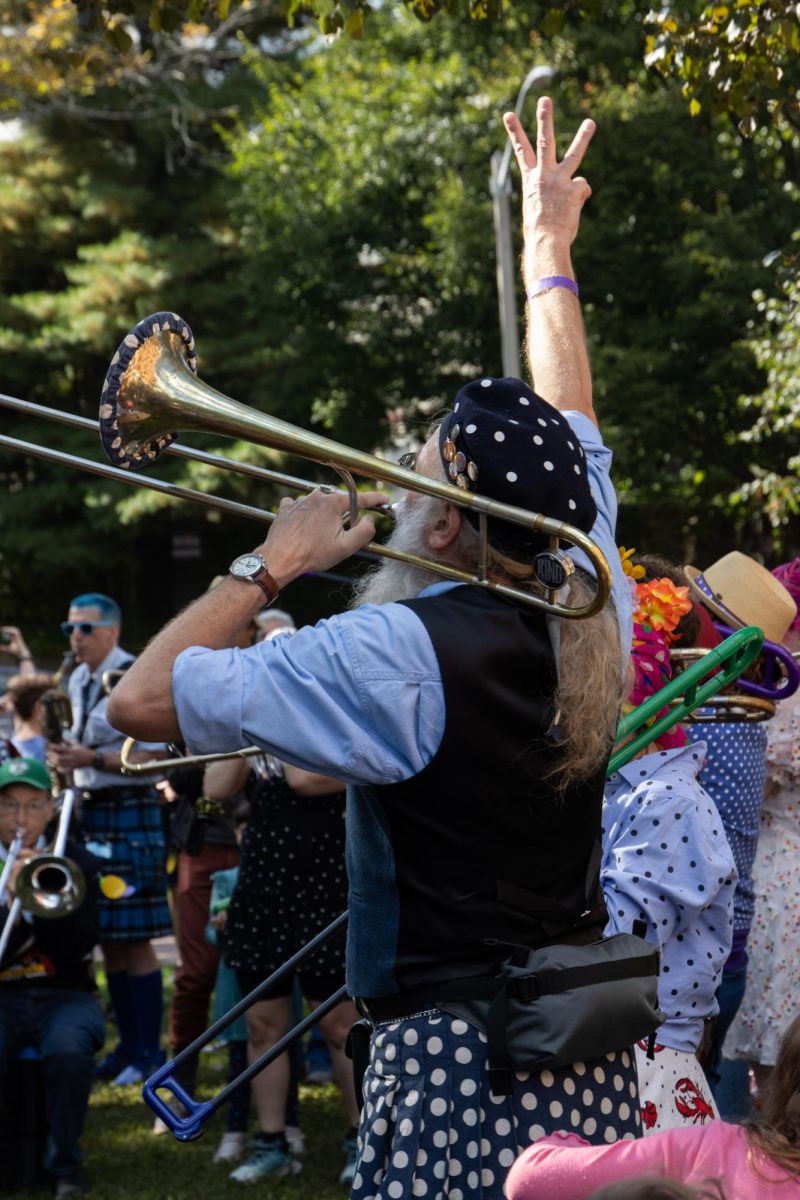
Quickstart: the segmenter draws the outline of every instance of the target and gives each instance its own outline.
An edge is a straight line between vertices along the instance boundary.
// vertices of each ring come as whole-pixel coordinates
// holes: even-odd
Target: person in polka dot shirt
[[[492,978],[507,955],[506,943],[536,946],[553,939],[552,903],[569,915],[554,927],[562,939],[599,935],[604,914],[585,905],[587,872],[599,837],[603,781],[619,708],[630,642],[631,598],[615,546],[616,499],[592,402],[586,345],[569,255],[589,185],[574,176],[594,129],[585,121],[563,163],[556,163],[550,101],[539,107],[539,156],[511,115],[507,121],[525,177],[526,285],[532,304],[529,350],[538,392],[519,380],[484,377],[466,385],[417,455],[417,471],[500,501],[555,516],[586,531],[604,552],[611,570],[613,604],[586,621],[561,621],[479,587],[437,582],[415,565],[387,563],[357,591],[357,608],[280,641],[230,652],[230,630],[260,605],[248,582],[232,578],[186,610],[151,642],[140,669],[114,690],[114,717],[123,730],[180,729],[193,752],[253,744],[296,766],[347,781],[347,866],[349,879],[347,984],[372,1022],[353,1200],[448,1196],[450,1200],[501,1200],[505,1175],[522,1147],[562,1124],[599,1143],[637,1136],[641,1128],[633,1051],[599,1048],[595,1059],[553,1069],[514,1073],[509,1096],[490,1089],[485,1033],[435,1001],[442,981]],[[281,588],[305,571],[327,569],[374,536],[370,517],[345,530],[342,494],[319,493],[284,503],[259,552]],[[393,544],[476,570],[478,534],[461,508],[413,492],[401,501]],[[511,527],[491,518],[489,537],[493,578],[535,588],[533,560],[550,542],[532,526]],[[591,594],[589,563],[569,550],[577,568],[565,587],[569,602]],[[505,900],[509,886],[526,897],[524,905]],[[365,493],[364,508],[386,500],[380,493]]]
[[[605,788],[601,882],[609,915],[607,935],[630,930],[635,921],[646,922],[648,936],[660,949],[659,1006],[665,1017],[651,1050],[646,1040],[635,1048],[645,1136],[664,1129],[705,1122],[718,1115],[696,1052],[703,1036],[705,1021],[717,1013],[716,988],[731,945],[736,867],[718,812],[697,779],[704,763],[704,744],[690,745],[679,727],[609,777]],[[632,660],[635,681],[631,699],[637,703],[671,678],[670,643],[679,638],[681,646],[691,646],[699,628],[682,570],[663,560],[644,557],[633,560],[645,573],[637,591]],[[653,570],[664,569],[670,573],[656,580]]]

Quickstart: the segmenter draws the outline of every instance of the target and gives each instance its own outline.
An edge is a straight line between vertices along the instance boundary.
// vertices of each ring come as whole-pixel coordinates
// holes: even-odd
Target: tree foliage
[[[728,4],[681,0],[652,9],[640,0],[612,4],[609,0],[520,0],[504,6],[501,0],[389,0],[379,7],[370,0],[112,0],[0,0],[0,93],[7,105],[66,106],[75,114],[98,88],[115,87],[129,105],[142,101],[141,83],[148,79],[169,83],[174,101],[183,100],[183,66],[237,52],[236,34],[253,40],[313,23],[328,38],[344,35],[360,41],[378,11],[410,9],[421,22],[450,19],[455,22],[501,23],[510,12],[535,39],[548,43],[566,30],[588,25],[601,28],[647,19],[649,34],[641,53],[646,64],[667,78],[680,78],[693,115],[704,109],[733,115],[746,136],[773,120],[800,128],[800,18],[795,0],[729,0]]]
[[[648,40],[646,62],[666,76],[676,75],[684,81],[684,93],[690,100],[690,110],[694,116],[704,108],[734,116],[741,132],[750,137],[758,127],[776,121],[800,131],[800,11],[794,0],[733,0],[729,3],[703,4],[699,13],[687,15],[685,4],[666,4],[651,17],[654,29]]]
[[[785,280],[781,295],[769,297],[759,290],[754,297],[767,326],[752,337],[749,344],[758,365],[766,374],[766,387],[760,393],[742,397],[741,403],[747,415],[756,414],[755,422],[743,432],[743,441],[760,449],[761,464],[751,464],[752,479],[742,486],[736,497],[751,508],[764,513],[772,528],[777,545],[781,545],[785,528],[791,519],[800,515],[800,347],[800,281],[795,273]]]

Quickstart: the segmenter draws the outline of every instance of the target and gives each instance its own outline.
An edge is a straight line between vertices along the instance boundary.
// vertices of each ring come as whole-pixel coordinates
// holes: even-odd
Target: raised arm
[[[527,304],[526,354],[536,393],[560,410],[582,411],[597,425],[593,405],[590,367],[579,297],[566,286],[545,287],[540,281],[558,277],[575,281],[570,248],[577,234],[582,208],[592,191],[585,179],[575,176],[596,128],[593,121],[583,121],[561,163],[556,158],[552,100],[543,96],[537,105],[537,135],[535,151],[518,117],[512,113],[504,114],[504,125],[511,140],[522,177],[524,245],[522,267]]]

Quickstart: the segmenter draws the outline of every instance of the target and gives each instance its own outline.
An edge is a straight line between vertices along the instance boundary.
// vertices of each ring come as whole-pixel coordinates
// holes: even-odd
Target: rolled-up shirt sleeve
[[[304,628],[294,635],[263,642],[245,650],[189,647],[176,660],[173,672],[173,698],[183,737],[192,753],[222,752],[254,745],[304,769],[333,776],[351,784],[384,784],[410,778],[424,768],[437,750],[444,729],[444,707],[440,673],[431,641],[418,617],[406,606],[390,604],[378,607],[370,606]]]
[[[586,415],[575,411],[564,411],[563,415],[577,435],[586,457],[588,477],[597,509],[596,521],[589,535],[606,557],[610,568],[612,580],[612,596],[620,629],[621,649],[623,669],[627,670],[632,638],[632,596],[630,584],[622,569],[616,541],[617,499],[611,477],[612,451],[604,444],[599,429]],[[576,564],[594,576],[595,572],[590,561],[583,552],[576,548],[569,551]]]

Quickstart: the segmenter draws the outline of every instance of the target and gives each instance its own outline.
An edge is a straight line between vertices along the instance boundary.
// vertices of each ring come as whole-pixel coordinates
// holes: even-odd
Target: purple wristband
[[[560,275],[556,275],[537,279],[534,284],[533,290],[528,294],[527,299],[532,300],[547,290],[558,287],[563,287],[570,291],[577,297],[579,296],[579,289],[576,281],[568,277]]]

